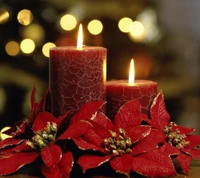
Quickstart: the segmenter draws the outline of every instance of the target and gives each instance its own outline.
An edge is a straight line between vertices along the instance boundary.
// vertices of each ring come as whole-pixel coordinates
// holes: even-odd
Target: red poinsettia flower
[[[148,125],[141,125],[142,120],[141,107],[138,100],[133,100],[122,106],[115,117],[114,124],[102,113],[97,111],[102,106],[103,102],[88,103],[72,118],[70,127],[58,138],[61,139],[71,138],[80,149],[85,150],[94,150],[89,154],[80,156],[78,163],[82,168],[84,172],[88,169],[95,168],[108,161],[112,169],[119,173],[123,173],[129,177],[131,170],[143,175],[150,176],[168,176],[176,174],[173,165],[169,156],[157,148],[159,143],[164,142],[164,136],[163,134],[155,136],[159,132]],[[89,111],[93,112],[88,113]]]
[[[67,151],[63,152],[59,145],[56,144],[57,138],[57,133],[60,126],[63,120],[68,114],[68,112],[64,115],[56,119],[54,116],[47,112],[40,112],[36,118],[33,124],[32,129],[35,135],[32,138],[32,139],[26,142],[29,146],[37,151],[41,151],[41,157],[44,163],[41,167],[41,170],[43,174],[47,177],[58,177],[62,178],[63,176],[68,178],[73,165],[73,157],[71,152]]]
[[[200,136],[193,135],[190,133],[196,131],[192,128],[188,128],[178,125],[174,122],[170,122],[170,116],[167,111],[165,106],[164,99],[162,92],[160,92],[154,100],[152,105],[150,109],[150,119],[147,118],[143,119],[160,132],[160,134],[165,134],[165,144],[161,147],[160,148],[161,150],[167,153],[171,156],[176,155],[176,159],[180,166],[187,175],[189,172],[189,167],[191,159],[195,159],[200,158],[200,149],[196,146],[200,145]]]
[[[32,139],[21,139],[9,138],[1,142],[0,143],[0,175],[4,175],[13,173],[17,171],[21,167],[27,164],[31,163],[35,161],[37,157],[41,156],[43,163],[41,170],[43,174],[47,177],[58,177],[62,178],[64,176],[68,178],[73,165],[73,158],[72,153],[66,150],[63,151],[60,146],[56,143],[57,139],[57,133],[60,126],[65,117],[68,115],[68,112],[64,115],[56,119],[55,117],[48,112],[40,112],[36,117],[33,123],[32,128]],[[9,164],[12,162],[12,165]]]

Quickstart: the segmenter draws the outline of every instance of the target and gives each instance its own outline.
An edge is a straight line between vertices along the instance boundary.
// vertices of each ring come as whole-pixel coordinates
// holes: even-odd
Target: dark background
[[[134,57],[136,68],[136,79],[146,79],[157,81],[165,96],[166,105],[172,119],[183,125],[194,127],[200,134],[200,86],[199,82],[200,78],[200,25],[199,21],[200,13],[200,0],[102,0],[17,0],[0,0],[0,128],[9,125],[18,120],[28,115],[30,111],[30,94],[34,84],[37,89],[37,96],[39,99],[48,87],[48,57],[45,57],[42,52],[42,46],[47,42],[54,42],[57,46],[64,45],[76,45],[78,25],[72,31],[66,31],[61,28],[59,24],[60,18],[65,14],[73,14],[77,19],[77,24],[82,23],[84,31],[84,45],[90,45],[103,46],[108,49],[107,70],[107,79],[126,79],[128,76],[128,68],[130,59]],[[16,56],[11,56],[6,52],[5,47],[8,42],[13,40],[19,43],[25,38],[24,31],[33,24],[37,24],[41,31],[32,31],[25,36],[30,38],[35,34],[37,40],[35,50],[30,54],[24,54],[21,50]],[[118,27],[118,22],[122,17],[127,17],[142,22],[144,26],[145,34],[140,40],[130,38],[130,34],[121,32]],[[33,16],[33,20],[29,25],[25,26],[19,23],[17,18],[18,12],[23,9],[27,9],[31,11]],[[97,19],[101,21],[103,25],[103,31],[98,35],[91,35],[87,29],[88,24],[92,19]],[[6,10],[10,14],[8,19],[5,15]]]

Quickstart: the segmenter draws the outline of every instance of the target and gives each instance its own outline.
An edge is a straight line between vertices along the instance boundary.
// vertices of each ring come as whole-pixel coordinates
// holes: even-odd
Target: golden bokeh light
[[[63,16],[62,16],[60,20],[60,24],[63,29],[67,31],[73,30],[76,26],[77,25],[77,21],[75,17],[73,15],[67,14]]]
[[[19,23],[26,26],[27,25],[28,25],[32,22],[33,18],[32,12],[31,11],[27,9],[24,9],[20,11],[17,16],[17,19]]]
[[[9,20],[9,16],[10,16],[8,11],[6,9],[0,8],[0,24],[4,24],[5,23]]]
[[[97,35],[101,33],[103,29],[103,23],[102,25],[101,21],[95,19],[95,20],[90,21],[87,27],[90,33],[94,35]]]
[[[5,140],[6,138],[10,138],[13,137],[4,133],[4,132],[8,130],[9,129],[11,128],[7,126],[3,128],[0,132],[0,140]]]
[[[119,28],[121,32],[128,33],[130,30],[130,26],[132,23],[132,19],[127,17],[123,17],[123,18],[119,20],[118,25]]]
[[[19,44],[17,42],[13,41],[10,41],[6,44],[5,49],[8,55],[12,56],[16,56],[19,52],[20,51]]]
[[[135,21],[131,23],[130,27],[130,31],[131,35],[136,37],[141,36],[143,35],[144,31],[144,27],[142,23],[138,21]]]
[[[43,44],[45,35],[45,32],[42,26],[38,24],[34,23],[31,24],[25,28],[23,28],[22,33],[22,37],[25,38],[29,38],[33,40],[37,45]]]
[[[25,39],[20,43],[20,47],[23,53],[28,54],[32,53],[33,52],[35,48],[35,44],[33,40],[29,39]]]
[[[50,48],[56,47],[56,45],[55,44],[51,42],[48,42],[44,44],[42,48],[43,55],[47,57],[49,57],[49,52]]]

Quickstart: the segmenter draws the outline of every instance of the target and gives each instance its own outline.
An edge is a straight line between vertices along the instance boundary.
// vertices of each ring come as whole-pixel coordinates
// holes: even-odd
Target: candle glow
[[[132,59],[130,63],[129,77],[129,85],[132,86],[134,85],[135,76],[134,65],[134,60]]]
[[[77,48],[78,50],[82,50],[83,44],[83,35],[82,24],[79,25],[78,37],[77,44]]]

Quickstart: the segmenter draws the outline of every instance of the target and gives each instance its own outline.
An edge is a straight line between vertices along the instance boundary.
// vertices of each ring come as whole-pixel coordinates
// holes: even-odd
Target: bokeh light
[[[42,53],[43,51],[44,56],[49,57],[49,52],[50,48],[56,47],[56,45],[55,44],[51,42],[48,42],[44,44],[42,48]]]
[[[31,11],[27,9],[24,9],[22,10],[18,13],[17,18],[19,23],[26,26],[27,25],[28,25],[32,22],[33,18],[32,12]]]
[[[33,40],[36,44],[37,45],[39,45],[43,43],[44,41],[45,36],[45,32],[42,26],[38,24],[34,23],[31,24],[25,28],[22,29],[22,33],[21,34],[23,38],[29,38]]]
[[[130,32],[132,35],[133,36],[141,36],[144,32],[144,27],[142,23],[138,21],[133,21],[135,22],[131,23],[130,28]]]
[[[4,24],[5,23],[9,20],[9,16],[10,16],[8,11],[6,9],[0,8],[0,24]]]
[[[136,20],[140,22],[144,25],[145,30],[144,33],[144,37],[143,41],[147,43],[152,42],[150,43],[155,42],[156,42],[160,40],[162,36],[161,30],[159,28],[157,22],[157,15],[154,9],[146,8],[148,9],[146,9],[137,16]]]
[[[94,35],[97,35],[101,33],[103,29],[103,25],[102,25],[101,21],[95,19],[95,20],[90,21],[87,27],[90,33]]]
[[[128,33],[130,30],[130,26],[132,23],[132,19],[127,17],[123,17],[125,18],[120,19],[118,23],[118,26],[121,32]]]
[[[63,29],[67,31],[73,30],[76,26],[77,25],[77,21],[75,17],[73,15],[67,14],[63,16],[62,16],[60,20],[60,24]]]
[[[130,27],[130,31],[129,35],[132,40],[137,41],[142,41],[144,38],[144,27],[142,23],[138,21],[134,21],[131,25]]]
[[[32,53],[33,52],[35,48],[35,44],[33,40],[29,39],[25,39],[20,43],[20,47],[23,53],[28,54]]]
[[[19,52],[20,51],[19,44],[17,42],[13,41],[10,41],[6,44],[5,49],[8,55],[12,56],[16,56]]]

